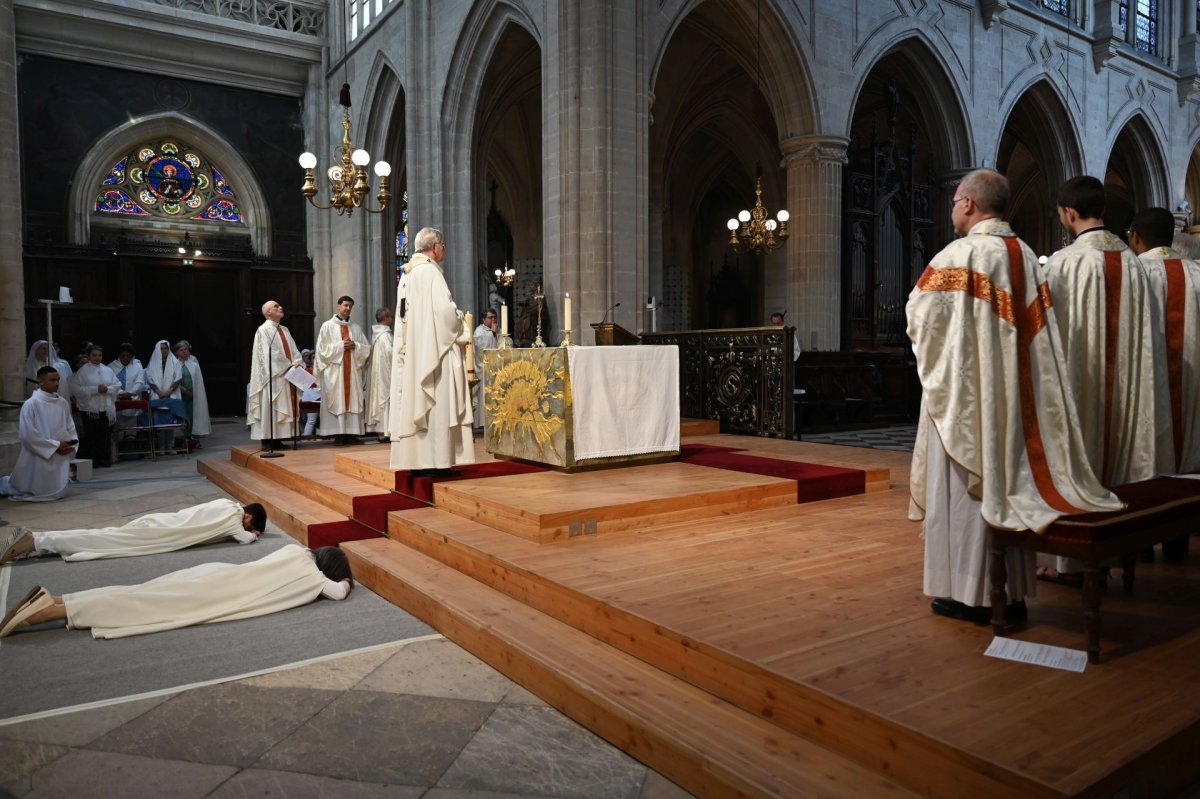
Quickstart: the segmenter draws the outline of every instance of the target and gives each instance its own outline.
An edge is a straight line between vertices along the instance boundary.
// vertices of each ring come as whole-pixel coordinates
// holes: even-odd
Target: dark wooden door
[[[243,415],[245,402],[245,386],[250,365],[245,362],[246,343],[239,339],[243,304],[240,300],[239,265],[204,264],[193,267],[183,267],[176,263],[139,263],[135,276],[135,345],[144,364],[155,341],[166,338],[173,345],[182,338],[192,343],[192,351],[202,368],[210,412],[214,416]]]

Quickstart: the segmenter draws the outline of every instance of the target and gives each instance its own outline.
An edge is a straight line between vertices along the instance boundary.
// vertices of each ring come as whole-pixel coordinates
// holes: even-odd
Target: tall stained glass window
[[[1153,54],[1158,54],[1158,38],[1159,0],[1136,0],[1134,23],[1134,35],[1133,44],[1137,50]]]
[[[396,234],[396,250],[395,269],[397,284],[401,278],[403,265],[411,258],[411,245],[409,235],[409,214],[407,196],[407,192],[404,192],[400,206],[400,219],[399,228]]]
[[[1070,0],[1041,0],[1042,7],[1055,13],[1065,16],[1070,16],[1070,8],[1071,4]]]
[[[218,169],[197,150],[174,140],[162,140],[141,145],[120,157],[98,187],[94,208],[95,213],[178,219],[204,220],[228,224],[244,224],[244,219],[237,201],[236,193]]]
[[[381,15],[385,7],[391,4],[394,0],[346,0],[347,18],[347,30],[348,40],[353,41],[362,33],[372,21]]]

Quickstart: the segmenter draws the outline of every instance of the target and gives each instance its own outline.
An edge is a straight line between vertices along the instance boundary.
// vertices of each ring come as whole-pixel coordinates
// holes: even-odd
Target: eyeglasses
[[[957,197],[952,200],[951,206],[952,208],[959,202],[968,199],[967,195],[961,197]]]

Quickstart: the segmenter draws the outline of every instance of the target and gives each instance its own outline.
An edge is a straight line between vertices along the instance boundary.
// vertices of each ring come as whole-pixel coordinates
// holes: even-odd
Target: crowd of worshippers
[[[32,501],[56,500],[66,491],[70,460],[89,460],[94,467],[107,468],[119,459],[125,431],[168,423],[167,429],[154,433],[163,438],[155,444],[164,452],[199,449],[199,439],[212,431],[202,369],[187,340],[179,340],[173,347],[166,339],[156,342],[144,363],[136,357],[133,344],[121,343],[113,360],[107,361],[104,347],[96,343],[85,341],[71,366],[57,347],[40,338],[30,346],[26,362],[27,400],[22,407],[19,432],[22,448],[12,474],[0,479],[0,495]]]
[[[1177,238],[1176,217],[1166,208],[1148,208],[1133,215],[1124,237],[1104,228],[1105,187],[1096,177],[1075,177],[1061,186],[1056,199],[1058,220],[1074,241],[1041,261],[1004,220],[1011,196],[1007,179],[993,170],[970,171],[956,187],[950,211],[957,238],[932,259],[910,295],[905,311],[924,396],[912,463],[910,518],[923,521],[925,553],[924,588],[935,614],[985,625],[990,617],[988,527],[1038,534],[1063,515],[1120,510],[1121,504],[1111,488],[1167,475],[1200,472],[1200,262],[1173,247],[1191,237]],[[1035,596],[1037,579],[1081,585],[1083,564],[1066,559],[1038,566],[1033,552],[1009,549],[1006,560],[1010,620],[1026,616],[1025,598]],[[1177,549],[1186,557],[1187,538]]]

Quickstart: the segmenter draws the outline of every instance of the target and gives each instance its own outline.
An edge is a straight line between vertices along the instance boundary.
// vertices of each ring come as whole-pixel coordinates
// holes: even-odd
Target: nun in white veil
[[[151,399],[166,398],[181,399],[180,387],[182,383],[182,366],[171,350],[168,340],[159,340],[156,344],[144,366],[146,383],[151,391]]]
[[[191,345],[186,339],[175,343],[174,352],[181,365],[182,384],[181,389],[182,397],[188,410],[188,436],[190,444],[197,437],[205,436],[211,434],[211,423],[203,377],[199,362],[191,352]]]
[[[70,379],[73,373],[68,364],[56,354],[51,362],[49,358],[49,347],[46,340],[40,339],[32,343],[27,356],[25,373],[26,377],[26,396],[31,397],[38,388],[37,375],[38,368],[48,365],[53,365],[58,371],[61,379],[59,393],[63,398],[70,399]]]

